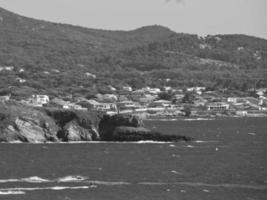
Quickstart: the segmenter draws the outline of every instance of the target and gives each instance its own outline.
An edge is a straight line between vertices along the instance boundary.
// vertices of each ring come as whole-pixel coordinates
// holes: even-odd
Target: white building
[[[117,108],[116,104],[112,103],[101,103],[94,100],[89,100],[87,101],[95,110],[104,111],[117,111]]]
[[[6,70],[7,71],[13,71],[14,69],[14,67],[12,66],[6,66],[4,67],[0,66],[0,71]]]
[[[100,103],[96,105],[95,104],[95,108],[98,110],[104,111],[117,110],[116,105],[112,103]]]
[[[192,88],[187,88],[187,91],[190,92],[195,92],[200,95],[202,95],[203,91],[207,90],[206,89],[206,87],[190,87]]]
[[[36,103],[41,105],[49,103],[50,99],[49,100],[49,96],[45,95],[32,95],[32,100],[36,102]]]
[[[246,111],[236,111],[236,115],[243,117],[243,116],[247,116],[248,114],[248,112]]]
[[[26,81],[26,80],[18,77],[17,79],[16,77],[16,81],[18,81],[20,83],[25,83]]]
[[[267,89],[265,88],[261,88],[256,90],[256,94],[260,96],[264,96],[265,92],[267,92]]]
[[[95,79],[96,77],[96,75],[88,72],[87,72],[84,74],[88,77]]]
[[[172,103],[171,101],[165,100],[157,100],[159,101],[155,101],[150,104],[149,107],[170,107]]]
[[[108,87],[111,91],[115,91],[118,90],[114,87],[110,85]]]
[[[3,95],[5,96],[0,96],[0,102],[2,102],[9,101],[11,96],[12,95]]]
[[[222,102],[218,102],[214,103],[211,103],[207,105],[208,112],[209,111],[220,111],[229,110],[230,106],[229,104]]]
[[[121,88],[125,91],[132,92],[132,87],[128,86],[124,86]]]
[[[238,99],[239,98],[233,97],[228,97],[227,100],[227,102],[232,103],[237,103]]]
[[[42,107],[43,105],[48,103],[49,101],[49,97],[46,95],[32,95],[32,97],[25,101],[23,99],[21,102],[26,104],[30,106],[37,107]]]
[[[101,97],[103,97],[103,101],[105,101],[114,102],[118,100],[118,97],[116,95],[112,94],[105,94]]]
[[[158,94],[162,91],[158,88],[153,88],[148,87],[144,88],[144,91],[151,94]]]
[[[130,109],[131,108],[135,108],[139,106],[138,104],[132,101],[121,101],[123,102],[118,102],[117,104],[120,109],[123,108],[129,108]]]

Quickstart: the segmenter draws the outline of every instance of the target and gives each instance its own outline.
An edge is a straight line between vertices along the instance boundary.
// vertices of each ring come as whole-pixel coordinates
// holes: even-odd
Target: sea
[[[0,199],[9,200],[146,200],[259,200],[267,200],[267,118],[216,118],[206,119],[197,118],[193,119],[176,119],[145,121],[145,126],[152,129],[157,130],[165,134],[174,134],[192,136],[195,140],[191,142],[163,143],[150,141],[130,142],[99,142],[77,143],[47,143],[43,144],[5,143],[0,143]]]

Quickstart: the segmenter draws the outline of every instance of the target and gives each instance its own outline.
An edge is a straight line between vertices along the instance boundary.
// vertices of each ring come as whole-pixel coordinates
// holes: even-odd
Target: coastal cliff
[[[72,110],[50,109],[45,109],[46,114],[50,117],[54,119],[59,129],[57,136],[61,141],[85,141],[100,140],[99,134],[98,131],[98,125],[100,120],[100,116],[93,112],[79,111]]]
[[[112,116],[104,115],[102,116],[94,112],[67,110],[47,108],[33,108],[13,101],[5,103],[0,103],[0,142],[18,142],[16,141],[32,143],[57,142],[64,141],[64,142],[79,141],[138,141],[143,140],[166,141],[181,141],[179,140],[187,141],[193,138],[177,135],[164,135],[158,132],[152,131],[143,127],[142,121],[136,117],[129,115],[118,115]]]
[[[16,102],[10,102],[6,103],[0,103],[0,142],[12,142],[17,141],[33,143],[38,142],[44,142],[48,141],[55,142],[59,141],[57,135],[59,128],[53,119],[47,115],[43,112],[33,108],[20,104]]]

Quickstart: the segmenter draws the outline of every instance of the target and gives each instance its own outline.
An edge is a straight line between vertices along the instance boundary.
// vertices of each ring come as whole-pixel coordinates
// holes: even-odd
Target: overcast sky
[[[7,9],[25,16],[57,22],[73,24],[93,28],[120,30],[131,30],[143,26],[157,24],[166,26],[177,32],[194,33],[202,35],[225,33],[240,33],[267,38],[267,0],[0,0],[0,6]]]

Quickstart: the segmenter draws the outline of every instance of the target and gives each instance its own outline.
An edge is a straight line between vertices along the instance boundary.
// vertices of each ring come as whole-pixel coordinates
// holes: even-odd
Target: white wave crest
[[[100,185],[111,186],[128,185],[129,185],[132,183],[120,181],[100,181],[94,180],[96,181],[88,181],[88,183],[96,185]]]
[[[0,195],[16,195],[27,194],[25,192],[21,191],[0,191]]]
[[[144,141],[146,140],[142,140],[140,141],[135,142],[131,142],[129,143],[143,144],[165,144],[174,143],[172,142],[166,142],[156,141],[150,140]]]
[[[178,118],[164,118],[162,119],[145,119],[145,121],[161,121],[165,122],[166,121],[177,121],[180,119]]]
[[[219,141],[208,141],[196,140],[195,143],[214,143]]]
[[[41,178],[37,176],[32,176],[34,177],[24,178],[20,179],[20,182],[23,182],[36,183],[51,182],[50,180]]]
[[[152,185],[150,186],[157,185],[178,185],[196,187],[212,187],[234,189],[243,189],[260,190],[267,190],[267,186],[265,185],[252,185],[234,184],[229,183],[215,184],[210,183],[194,182],[172,182],[174,183],[166,182],[140,182],[137,184],[144,185]]]
[[[157,144],[162,144],[167,143],[165,144],[172,143],[174,142],[152,141],[154,140],[142,140],[140,141],[79,141],[61,142],[44,142],[46,143],[41,142],[35,143],[31,143],[34,145],[52,145],[56,145],[60,144],[63,145],[67,144],[71,145],[80,144],[146,144],[150,143]],[[19,142],[8,142],[8,144],[26,144],[22,142],[17,141]]]
[[[164,142],[160,141],[146,140],[142,140],[138,141],[81,141],[67,142],[63,142],[55,143],[57,142],[51,143],[48,144],[123,144],[121,145],[126,144],[147,144],[151,143],[156,144],[163,144],[174,143],[172,142]]]
[[[4,183],[13,182],[20,182],[20,179],[0,179],[0,183]]]
[[[188,145],[185,147],[190,148],[194,148],[194,146],[192,145]]]
[[[24,142],[17,140],[13,140],[15,141],[6,142],[8,143],[15,144],[20,144]]]
[[[70,176],[68,176],[60,178],[57,179],[57,182],[80,182],[84,181],[88,179],[88,177],[81,176],[77,175],[72,176],[74,175]]]
[[[32,177],[17,179],[0,179],[0,183],[16,182],[21,182],[36,183],[50,182],[52,182],[46,179],[41,178],[37,176],[34,176]]]
[[[83,189],[89,189],[89,186],[82,186],[70,187],[60,186],[56,186],[54,187],[48,188],[46,189],[57,190],[65,190],[72,189],[70,190]]]
[[[187,118],[189,119],[184,119],[181,121],[205,121],[214,120],[216,119],[210,118]]]
[[[86,189],[93,188],[96,186],[55,186],[51,187],[24,187],[6,188],[0,188],[0,195],[17,194],[25,194],[25,191],[30,191],[47,190],[71,190]]]

